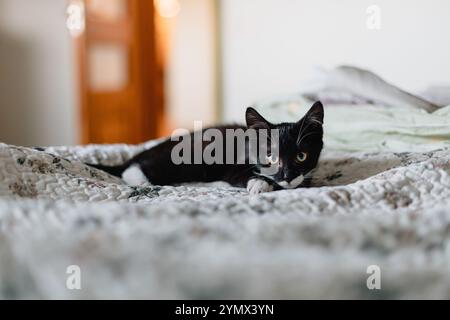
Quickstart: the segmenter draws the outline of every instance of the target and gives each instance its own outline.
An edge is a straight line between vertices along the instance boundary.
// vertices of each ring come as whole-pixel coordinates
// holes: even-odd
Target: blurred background
[[[447,38],[450,27],[450,0],[400,0],[396,1],[334,0],[34,0],[0,0],[0,142],[26,146],[69,145],[91,143],[136,143],[169,134],[175,128],[192,128],[194,120],[202,120],[205,125],[221,122],[243,121],[245,108],[264,98],[297,92],[302,84],[310,75],[313,66],[332,67],[342,64],[353,64],[372,70],[404,89],[415,91],[431,85],[450,85],[450,43]],[[379,25],[372,29],[368,24],[368,8],[373,5],[379,9]]]

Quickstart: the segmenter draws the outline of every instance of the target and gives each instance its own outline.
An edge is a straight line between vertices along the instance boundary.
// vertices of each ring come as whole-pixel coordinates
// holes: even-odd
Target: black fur
[[[150,183],[157,185],[170,185],[191,182],[202,182],[225,181],[234,186],[245,187],[249,180],[256,177],[263,179],[273,185],[275,190],[283,188],[277,182],[284,181],[290,181],[300,175],[307,175],[316,167],[323,145],[323,130],[322,126],[324,113],[322,103],[316,102],[302,119],[294,123],[273,124],[264,119],[254,108],[248,108],[246,114],[247,127],[238,125],[213,127],[223,132],[224,142],[224,158],[225,156],[226,136],[225,129],[240,129],[244,130],[248,128],[261,129],[279,129],[279,159],[281,164],[277,173],[271,176],[261,176],[261,165],[241,164],[181,164],[177,165],[172,162],[171,156],[172,148],[180,142],[168,139],[152,148],[141,153],[122,165],[113,167],[97,165],[92,166],[116,176],[120,177],[125,170],[132,165],[138,164]],[[307,159],[300,164],[296,159],[297,155],[302,152],[307,153]],[[309,185],[310,180],[308,176],[300,186],[305,187]],[[194,134],[190,134],[192,148],[194,148]],[[211,142],[202,142],[202,151],[207,145]]]

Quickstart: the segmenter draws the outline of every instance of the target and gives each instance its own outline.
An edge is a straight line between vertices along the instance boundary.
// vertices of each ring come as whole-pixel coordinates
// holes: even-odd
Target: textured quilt
[[[450,148],[424,153],[342,153],[325,151],[313,180],[313,188],[280,191],[251,196],[244,190],[220,183],[173,186],[155,186],[129,187],[117,178],[87,166],[83,162],[109,164],[121,163],[156,141],[137,146],[118,145],[35,149],[0,144],[0,298],[169,298],[255,298],[450,298]],[[369,289],[370,265],[380,269],[380,288]],[[79,268],[80,288],[73,288],[68,285],[71,265]]]

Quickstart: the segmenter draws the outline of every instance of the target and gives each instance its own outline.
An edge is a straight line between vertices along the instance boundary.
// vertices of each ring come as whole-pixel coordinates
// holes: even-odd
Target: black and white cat
[[[179,142],[168,139],[153,147],[137,155],[122,165],[112,167],[99,165],[90,165],[96,168],[122,178],[127,183],[131,185],[140,185],[146,183],[157,185],[170,185],[191,182],[202,182],[225,181],[236,187],[246,187],[251,194],[256,194],[275,190],[290,189],[309,186],[313,169],[316,167],[323,145],[323,126],[324,110],[321,102],[316,102],[301,120],[294,123],[287,123],[273,124],[266,120],[254,108],[248,108],[246,112],[246,127],[237,125],[213,127],[225,136],[226,129],[243,130],[253,129],[258,130],[264,129],[269,130],[278,129],[278,158],[270,157],[270,162],[276,169],[271,175],[263,174],[263,168],[266,164],[259,163],[227,164],[226,162],[209,164],[204,163],[198,164],[187,163],[175,164],[172,158],[172,150]],[[211,142],[202,141],[202,151]],[[190,133],[188,139],[194,140],[194,133]]]

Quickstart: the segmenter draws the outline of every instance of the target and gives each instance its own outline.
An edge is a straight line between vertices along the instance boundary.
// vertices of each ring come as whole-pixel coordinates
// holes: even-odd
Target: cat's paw
[[[264,180],[255,178],[248,181],[247,186],[247,191],[251,194],[258,194],[260,193],[273,191],[273,186]]]
[[[128,168],[123,172],[122,177],[122,178],[128,185],[133,186],[140,186],[145,184],[149,182],[139,165],[133,165]]]

